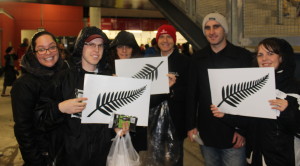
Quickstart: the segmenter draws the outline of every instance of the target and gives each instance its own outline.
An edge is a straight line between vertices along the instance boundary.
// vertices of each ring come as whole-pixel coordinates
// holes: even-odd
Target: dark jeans
[[[215,148],[207,146],[201,145],[200,148],[205,161],[205,165],[208,166],[245,166],[246,164],[246,158],[245,151],[245,147],[240,148],[236,149],[237,148],[221,149]]]

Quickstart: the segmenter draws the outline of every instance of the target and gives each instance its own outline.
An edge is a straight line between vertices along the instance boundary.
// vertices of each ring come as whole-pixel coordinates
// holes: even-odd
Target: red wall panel
[[[15,21],[4,14],[0,14],[0,27],[2,35],[1,44],[1,57],[2,67],[4,64],[4,57],[6,48],[12,44],[13,47],[16,48],[16,44],[14,43],[15,27],[14,23]]]
[[[0,8],[4,9],[8,13],[14,17],[14,21],[10,20],[6,17],[1,16],[0,23],[0,27],[2,30],[3,38],[3,44],[8,42],[9,39],[16,50],[20,44],[21,38],[21,30],[31,30],[41,28],[43,28],[57,36],[77,36],[79,32],[84,26],[83,21],[83,7],[77,6],[52,5],[46,4],[24,3],[18,2],[0,2]],[[123,18],[101,18],[101,28],[105,30],[136,30],[151,31],[156,30],[160,25],[169,23],[165,19]],[[1,52],[4,52],[4,50],[7,46],[7,44],[2,46]]]
[[[38,4],[28,3],[6,2],[0,2],[0,8],[4,9],[8,13],[14,17],[15,19],[14,23],[10,24],[7,24],[7,20],[1,20],[0,26],[3,30],[3,34],[11,34],[7,31],[13,30],[12,38],[13,36],[12,42],[15,49],[17,49],[20,43],[21,39],[21,30],[27,29],[28,30],[43,28],[57,36],[76,36],[83,27],[82,17],[83,15],[83,8],[81,7],[68,6],[56,5]],[[2,47],[1,53],[2,51],[3,53],[6,47]],[[3,28],[3,24],[4,25],[10,28]]]
[[[135,30],[152,31],[157,30],[157,28],[163,24],[168,24],[168,21],[164,19],[148,19],[130,18],[102,18],[101,21],[101,28],[104,30]]]

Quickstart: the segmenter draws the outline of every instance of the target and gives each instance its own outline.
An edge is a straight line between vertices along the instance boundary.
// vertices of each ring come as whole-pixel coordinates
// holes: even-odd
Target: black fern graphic
[[[127,91],[113,92],[104,93],[103,96],[100,94],[98,95],[96,103],[96,109],[91,112],[87,117],[89,117],[94,114],[97,110],[101,112],[106,115],[110,116],[110,112],[111,114],[114,110],[115,111],[121,107],[132,102],[137,99],[142,95],[146,88],[146,86],[143,87],[139,89]]]
[[[263,87],[269,78],[269,74],[268,74],[263,77],[257,80],[250,81],[248,82],[244,82],[236,84],[227,85],[225,89],[224,85],[222,88],[222,100],[218,105],[217,107],[221,106],[223,103],[224,102],[234,107],[244,100],[244,99],[253,94]]]
[[[151,79],[153,81],[155,79],[157,79],[158,75],[158,70],[159,66],[164,62],[162,60],[158,65],[157,67],[154,66],[150,64],[145,64],[145,65],[139,72],[132,76],[132,78],[145,79]]]

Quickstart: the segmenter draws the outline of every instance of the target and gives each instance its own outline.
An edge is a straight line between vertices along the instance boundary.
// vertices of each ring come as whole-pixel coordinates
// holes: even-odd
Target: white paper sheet
[[[138,117],[137,126],[147,126],[148,124],[150,93],[151,81],[149,80],[128,78],[121,77],[107,76],[96,75],[90,74],[86,74],[84,82],[84,91],[83,96],[88,98],[86,107],[82,113],[81,122],[84,123],[101,123],[108,124],[111,118],[112,112],[119,114],[121,114]]]
[[[169,93],[169,86],[168,81],[169,83],[168,77],[166,76],[168,72],[168,61],[167,57],[149,57],[147,58],[138,58],[115,60],[116,74],[117,76],[121,77],[125,77],[149,79],[152,81],[151,88],[151,94],[158,94]],[[142,69],[143,73],[141,74]]]
[[[233,69],[208,69],[212,101],[213,104],[219,107],[219,110],[226,113],[236,115],[274,119],[279,115],[279,110],[272,110],[268,100],[276,99],[275,86],[274,68],[235,68]],[[222,97],[222,89],[224,89],[224,97]]]

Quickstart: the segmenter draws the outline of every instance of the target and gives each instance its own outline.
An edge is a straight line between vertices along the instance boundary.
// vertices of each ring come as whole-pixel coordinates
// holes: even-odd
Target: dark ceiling
[[[156,8],[148,1],[150,0],[8,0],[10,1],[19,2],[38,3],[48,4],[67,5],[77,6],[94,7],[114,8],[129,9],[133,9],[152,10],[156,10]],[[0,0],[1,1],[8,1],[6,0]]]
[[[0,2],[3,1],[17,2],[32,3],[48,4],[61,5],[77,6],[90,7],[101,7],[101,13],[102,17],[127,17],[148,18],[164,18],[164,16],[153,6],[149,0],[0,0]]]

